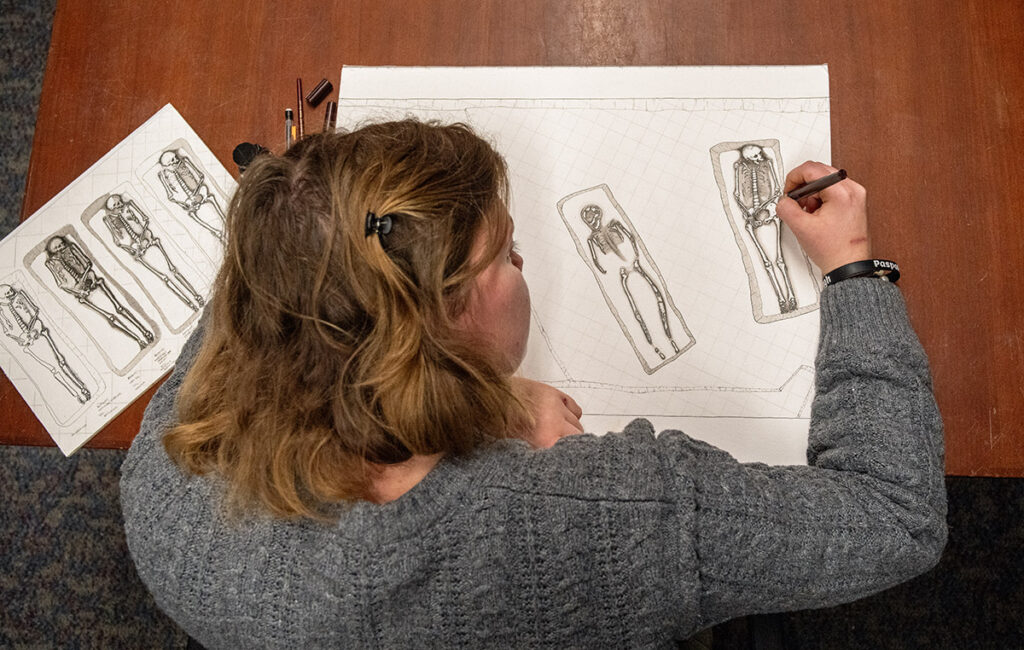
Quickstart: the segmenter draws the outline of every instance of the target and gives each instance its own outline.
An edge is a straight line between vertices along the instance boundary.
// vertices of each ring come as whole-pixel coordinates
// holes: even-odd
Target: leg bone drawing
[[[773,208],[781,196],[782,190],[773,162],[760,145],[748,144],[739,149],[739,158],[734,164],[735,182],[733,196],[743,212],[745,229],[760,257],[778,301],[781,312],[785,313],[797,309],[796,298],[783,254],[781,242],[781,223]],[[775,255],[769,255],[765,248],[770,249]]]
[[[155,236],[149,226],[149,218],[132,199],[125,200],[120,194],[113,194],[107,199],[103,221],[109,230],[116,245],[130,255],[134,260],[160,279],[168,289],[191,309],[196,312],[205,302],[170,260],[159,238]],[[167,274],[156,268],[153,262],[167,268]]]
[[[101,315],[115,329],[130,337],[143,349],[154,340],[154,335],[128,309],[123,306],[107,285],[105,279],[93,270],[93,262],[75,242],[63,236],[54,236],[46,244],[46,265],[59,288],[75,297],[79,303]],[[105,309],[94,302],[102,295],[112,309]]]
[[[222,224],[225,216],[214,195],[206,185],[205,176],[187,156],[181,155],[175,150],[167,150],[160,155],[159,162],[162,168],[157,175],[167,194],[168,199],[183,208],[191,219],[223,241],[223,232],[199,214],[200,208],[207,204],[211,205]]]
[[[90,391],[69,365],[57,347],[46,325],[40,317],[39,309],[25,291],[6,284],[0,284],[0,323],[6,336],[15,341],[23,351],[41,365],[80,403],[86,403],[91,397]],[[46,343],[45,348],[36,345],[40,340]]]
[[[661,359],[666,359],[665,355],[654,343],[646,322],[627,283],[631,274],[637,274],[647,283],[654,295],[662,328],[676,354],[680,351],[671,332],[667,307],[663,293],[655,282],[640,264],[640,256],[635,237],[620,221],[614,219],[606,224],[602,224],[603,212],[599,205],[589,204],[581,208],[580,217],[591,230],[587,242],[592,261],[598,270],[603,274],[607,272],[601,264],[599,254],[606,257],[612,255],[618,258],[620,283],[635,318],[641,328],[647,342]],[[627,254],[623,254],[622,247],[628,241],[631,247],[627,249]]]

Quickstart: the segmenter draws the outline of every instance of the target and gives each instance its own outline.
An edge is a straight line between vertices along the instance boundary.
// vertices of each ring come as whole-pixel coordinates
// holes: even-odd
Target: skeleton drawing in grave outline
[[[6,336],[15,341],[24,352],[49,372],[57,382],[65,388],[82,405],[91,398],[91,393],[85,384],[74,371],[58,348],[45,323],[41,318],[39,308],[32,300],[28,293],[9,284],[0,284],[0,326]],[[40,347],[36,345],[40,341],[45,341],[46,347]],[[53,362],[47,360],[44,355],[51,358]]]
[[[774,207],[782,195],[782,189],[774,163],[759,144],[748,143],[739,148],[739,158],[733,165],[735,182],[733,196],[743,213],[745,230],[759,255],[777,299],[781,313],[791,312],[797,308],[797,301],[783,253],[781,224]]]
[[[123,306],[108,286],[106,280],[93,269],[93,262],[73,240],[58,234],[48,240],[45,247],[46,253],[45,265],[52,275],[58,287],[75,298],[79,303],[103,317],[111,327],[132,339],[143,349],[154,340],[154,334],[143,325],[130,310]],[[110,305],[110,309],[105,309],[96,303],[97,289]]]
[[[572,192],[558,201],[556,206],[561,219],[573,241],[577,254],[591,272],[610,313],[646,374],[650,375],[677,359],[697,343],[674,303],[665,281],[639,233],[606,183]]]
[[[168,199],[183,208],[191,219],[223,241],[224,237],[221,229],[216,227],[200,215],[200,209],[205,205],[210,205],[223,224],[225,216],[214,194],[206,184],[205,176],[188,157],[173,149],[163,151],[159,158],[159,164],[163,167],[156,173],[167,195]]]
[[[647,342],[662,360],[666,359],[665,355],[654,343],[647,323],[629,287],[628,278],[635,273],[643,279],[653,292],[656,302],[661,326],[670,343],[674,354],[678,354],[680,350],[672,335],[665,298],[657,284],[642,267],[635,235],[616,218],[602,224],[603,210],[597,204],[587,204],[580,211],[580,218],[592,230],[587,239],[588,249],[592,260],[597,269],[603,274],[607,273],[606,269],[601,265],[598,252],[608,260],[612,254],[619,259],[619,275],[621,287]],[[628,239],[631,254],[627,257],[621,250]]]
[[[155,236],[149,226],[150,219],[132,198],[125,200],[121,194],[111,194],[106,201],[103,222],[107,227],[117,247],[125,251],[138,263],[160,279],[169,290],[193,311],[197,311],[204,303],[202,298],[171,261],[159,238]],[[156,268],[154,261],[159,265],[161,257],[168,273]],[[159,256],[154,254],[146,255],[155,249]]]

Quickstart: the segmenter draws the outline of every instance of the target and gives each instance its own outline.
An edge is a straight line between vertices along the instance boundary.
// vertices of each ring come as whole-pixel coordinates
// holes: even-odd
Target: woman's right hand
[[[777,204],[777,214],[792,231],[807,254],[824,274],[846,264],[872,258],[871,247],[867,225],[866,189],[849,178],[797,202],[784,194],[802,185],[837,171],[834,167],[819,162],[807,161],[794,169],[787,175],[783,196]]]

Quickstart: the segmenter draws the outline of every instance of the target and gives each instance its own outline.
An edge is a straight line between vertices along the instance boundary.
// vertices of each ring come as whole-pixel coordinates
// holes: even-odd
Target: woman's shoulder
[[[565,436],[549,449],[532,449],[522,443],[507,441],[481,453],[486,469],[478,478],[480,488],[545,498],[568,498],[617,501],[677,500],[679,466],[679,453],[696,456],[705,445],[677,432],[669,432],[657,437],[650,421],[638,419],[628,424],[621,432],[610,432],[602,435],[586,434]],[[661,440],[667,434],[687,450],[681,453],[679,444],[673,445]]]

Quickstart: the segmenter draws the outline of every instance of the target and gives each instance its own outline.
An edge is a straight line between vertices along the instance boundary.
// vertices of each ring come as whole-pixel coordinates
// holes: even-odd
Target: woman
[[[529,324],[529,297],[511,235],[505,167],[499,155],[467,128],[405,121],[304,139],[281,157],[261,157],[245,172],[228,214],[228,248],[207,314],[150,406],[122,472],[122,500],[129,545],[140,575],[164,611],[207,647],[405,647],[664,646],[733,616],[837,604],[886,588],[932,567],[945,543],[942,425],[932,395],[926,359],[909,324],[898,288],[878,278],[855,278],[826,287],[807,467],[776,467],[739,463],[726,453],[674,430],[657,435],[644,419],[606,436],[579,435],[579,407],[564,393],[511,376],[523,357]],[[823,270],[870,257],[864,189],[848,179],[800,205],[784,197],[777,210]],[[805,163],[787,177],[787,190],[832,171],[819,163]]]

